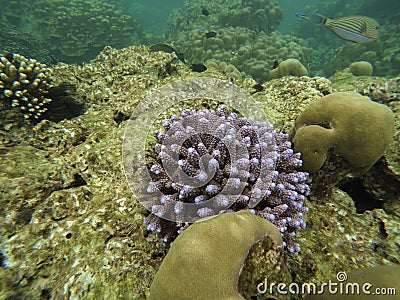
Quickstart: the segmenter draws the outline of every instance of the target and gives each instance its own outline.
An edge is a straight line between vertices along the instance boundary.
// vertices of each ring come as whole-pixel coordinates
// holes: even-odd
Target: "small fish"
[[[198,63],[200,64],[192,64],[190,68],[192,71],[197,72],[203,72],[207,70],[207,68],[204,64]]]
[[[276,69],[279,65],[279,63],[276,59],[273,64],[273,69]]]
[[[252,86],[254,87],[251,87],[257,91],[255,92],[259,92],[264,90],[263,86],[260,84],[258,83]]]
[[[151,46],[150,47],[150,52],[161,52],[170,53],[174,53],[177,55],[178,59],[185,63],[185,61],[183,53],[178,53],[175,49],[170,46],[166,44],[155,44]]]
[[[7,59],[7,60],[11,62],[13,60],[14,54],[12,52],[9,52],[3,56]]]
[[[203,33],[203,37],[208,38],[212,38],[216,37],[217,33],[213,31],[205,33]]]
[[[172,47],[166,44],[155,44],[150,46],[150,52],[160,52],[173,53],[177,53],[177,51]]]
[[[320,19],[315,21],[310,17],[304,14],[296,13],[296,16],[305,19],[310,22],[314,24],[328,27],[331,31],[341,38],[355,43],[366,43],[374,41],[378,39],[379,35],[380,26],[378,22],[370,17],[362,16],[353,16],[343,17],[336,19],[328,18],[319,14],[314,15]]]
[[[201,12],[204,16],[208,16],[209,15],[209,11],[203,6],[201,6],[201,10],[202,8]]]

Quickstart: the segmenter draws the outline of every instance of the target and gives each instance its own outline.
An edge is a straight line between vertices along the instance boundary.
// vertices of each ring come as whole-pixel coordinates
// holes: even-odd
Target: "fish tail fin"
[[[306,20],[311,22],[311,20],[306,14],[300,13],[296,13],[295,15],[300,18],[306,19]]]
[[[319,18],[319,20],[314,22],[313,23],[317,25],[325,25],[328,19],[328,18],[320,14],[316,13],[315,16]]]

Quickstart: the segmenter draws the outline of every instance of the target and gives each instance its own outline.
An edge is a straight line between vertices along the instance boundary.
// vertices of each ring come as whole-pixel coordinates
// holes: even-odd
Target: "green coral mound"
[[[181,8],[174,10],[169,17],[166,30],[166,36],[173,39],[181,32],[201,29],[206,30],[215,30],[222,27],[241,27],[250,29],[255,31],[269,33],[275,30],[283,19],[283,10],[276,4],[269,0],[251,0],[247,1],[235,0],[204,0],[196,1],[184,0]],[[209,15],[206,16],[201,13],[203,7],[209,11]]]
[[[303,66],[299,60],[295,59],[287,59],[278,65],[278,67],[270,71],[269,75],[270,79],[274,79],[290,75],[299,77],[308,75],[308,73],[307,69]]]
[[[213,38],[204,38],[202,33],[199,33],[197,29],[179,34],[174,41],[174,45],[179,52],[183,52],[187,61],[194,63],[205,62],[209,60],[213,60],[217,63],[224,62],[236,66],[240,72],[243,72],[258,81],[263,82],[269,80],[269,71],[273,69],[274,60],[281,62],[289,58],[297,59],[306,65],[309,60],[310,50],[304,40],[293,37],[283,35],[278,32],[274,32],[269,34],[254,31],[247,28],[235,27],[226,27],[216,31],[217,35]]]
[[[373,66],[367,61],[357,61],[359,62],[354,62],[349,65],[350,72],[355,76],[371,76],[373,72]]]
[[[244,299],[237,291],[238,278],[247,255],[252,245],[265,238],[271,238],[276,246],[282,246],[282,240],[281,235],[277,228],[271,223],[246,211],[240,211],[235,213],[224,214],[203,219],[196,222],[183,232],[174,242],[158,271],[150,288],[150,299]]]
[[[335,153],[344,158],[352,167],[356,173],[363,173],[369,170],[373,165],[384,153],[394,133],[394,117],[392,112],[387,106],[376,103],[354,92],[338,92],[323,97],[318,101],[310,105],[297,119],[295,123],[295,134],[293,140],[295,152],[302,152],[303,168],[309,172],[315,172],[323,166],[327,156],[328,150],[334,149]]]
[[[278,5],[267,0],[252,0],[250,1],[242,1],[242,7],[231,10],[223,10],[219,16],[219,23],[224,26],[241,27],[246,27],[258,31],[263,31],[266,33],[270,33],[279,25],[283,18],[283,10]]]
[[[204,0],[197,2],[185,0],[181,9],[176,10],[170,15],[166,31],[166,35],[177,51],[183,53],[187,62],[193,63],[204,63],[211,60],[218,64],[222,62],[236,67],[243,75],[251,77],[257,81],[262,82],[269,80],[269,72],[273,67],[275,60],[279,62],[292,58],[297,59],[303,64],[308,65],[311,51],[305,40],[291,36],[281,34],[276,30],[283,17],[282,9],[276,4],[268,0],[232,1],[221,0],[213,1]],[[206,7],[209,12],[208,16],[201,14],[202,7]],[[205,36],[209,31],[215,33],[210,37]]]

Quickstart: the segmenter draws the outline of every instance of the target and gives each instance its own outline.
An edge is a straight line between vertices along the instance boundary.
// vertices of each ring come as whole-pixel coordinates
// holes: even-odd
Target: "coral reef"
[[[371,63],[374,68],[374,74],[380,76],[398,76],[400,71],[399,48],[396,42],[399,38],[399,25],[396,21],[400,15],[396,9],[390,9],[389,3],[383,7],[375,6],[373,12],[370,9],[368,14],[363,6],[369,6],[372,2],[359,4],[355,3],[350,7],[348,2],[344,1],[337,1],[329,3],[317,3],[314,5],[307,5],[304,12],[311,14],[318,10],[322,15],[338,17],[346,15],[338,12],[351,11],[353,15],[362,15],[371,16],[377,19],[381,24],[380,38],[375,42],[362,45],[351,43],[343,43],[341,39],[332,38],[331,32],[326,31],[319,27],[305,22],[299,22],[298,28],[292,33],[296,36],[307,39],[312,52],[311,55],[313,58],[308,66],[310,72],[319,76],[330,76],[336,72],[345,68],[353,62],[365,60]]]
[[[272,79],[280,78],[281,77],[290,75],[295,76],[305,76],[308,74],[307,69],[303,66],[299,60],[295,59],[287,59],[279,64],[278,67],[277,67],[269,72],[269,78]]]
[[[193,224],[175,240],[158,270],[150,288],[150,299],[244,299],[237,290],[238,279],[249,251],[254,244],[264,239],[270,240],[270,247],[264,251],[271,250],[275,251],[283,245],[281,236],[279,231],[273,224],[246,211],[241,211],[211,217],[199,220]]]
[[[41,63],[34,59],[28,59],[18,54],[9,53],[5,55],[0,56],[0,98],[4,109],[17,108],[23,113],[24,118],[29,119],[29,118],[38,119],[47,110],[46,105],[52,100],[47,95],[52,84],[51,75],[51,70]]]
[[[325,96],[302,112],[295,124],[293,141],[295,150],[301,152],[304,162],[303,169],[312,172],[318,171],[327,160],[328,150],[334,148],[334,152],[345,159],[352,167],[355,173],[362,174],[369,170],[373,165],[384,153],[394,133],[394,116],[390,109],[383,105],[371,101],[367,98],[353,92],[339,92]]]
[[[34,1],[26,1],[17,0],[11,1],[2,8],[3,12],[3,22],[13,24],[22,32],[29,32],[34,35],[39,36],[48,46],[50,51],[57,59],[68,62],[81,62],[89,58],[93,58],[102,48],[108,45],[115,47],[119,47],[128,46],[136,42],[143,42],[144,35],[140,25],[129,15],[124,14],[121,2],[115,1],[108,2],[97,0],[93,1],[83,0],[62,0],[50,1],[46,0]],[[16,11],[24,10],[24,13],[15,14],[16,7],[20,7]]]
[[[178,35],[183,32],[202,29],[203,30],[214,30],[221,27],[218,24],[218,17],[223,10],[232,10],[241,7],[243,1],[237,0],[216,0],[212,1],[208,0],[202,0],[194,2],[187,0],[183,2],[182,7],[173,11],[169,16],[165,33],[168,38],[174,41]],[[201,12],[204,6],[209,12],[209,16],[204,16]]]
[[[368,97],[373,101],[384,104],[392,110],[395,116],[395,130],[396,134],[389,144],[385,154],[366,175],[359,179],[359,190],[363,190],[368,195],[376,201],[370,207],[383,207],[388,211],[395,213],[399,212],[398,195],[400,195],[400,140],[398,132],[400,132],[400,119],[398,115],[400,110],[400,78],[392,78],[388,79],[379,77],[355,77],[347,71],[337,72],[331,79],[333,87],[337,90],[348,90],[353,89],[357,92]]]
[[[371,76],[373,72],[373,67],[369,62],[365,61],[357,61],[359,62],[354,62],[349,65],[350,72],[355,76]]]
[[[7,23],[1,23],[2,29],[4,29],[0,31],[0,53],[7,53],[11,52],[20,54],[26,57],[33,57],[39,61],[49,66],[57,62],[50,54],[50,51],[47,46],[44,40],[40,37],[34,36],[30,33],[26,33],[22,32],[15,27]]]
[[[235,27],[247,28],[258,33],[262,31],[267,34],[275,30],[280,23],[283,17],[282,9],[276,4],[268,0],[235,1],[219,0],[214,1],[204,0],[196,2],[185,0],[183,4],[182,8],[176,10],[169,16],[166,32],[167,37],[173,40],[181,33],[200,29],[207,30],[212,30],[224,28]],[[209,12],[209,16],[205,16],[201,14],[202,7],[206,7]]]
[[[239,71],[251,76],[256,80],[262,82],[268,80],[268,73],[272,68],[275,60],[281,61],[291,58],[298,59],[304,64],[308,63],[310,50],[304,40],[290,36],[284,36],[275,30],[282,18],[282,11],[280,7],[268,0],[234,1],[221,1],[204,1],[194,3],[189,1],[185,1],[182,8],[174,12],[171,16],[167,30],[167,36],[177,49],[184,54],[188,61],[192,63],[203,63],[211,60],[217,64],[222,62],[236,67]],[[211,15],[205,16],[201,14],[201,7],[207,7]],[[215,36],[208,38],[204,35],[208,32],[215,32]]]
[[[218,17],[218,22],[221,26],[228,27],[245,27],[258,32],[262,31],[266,33],[269,33],[275,30],[283,18],[283,11],[278,5],[267,0],[252,0],[248,1],[243,1],[241,6],[230,10],[226,9],[221,11]]]
[[[216,61],[210,60],[208,61],[207,62],[207,67],[212,68],[213,68],[219,71],[231,80],[240,80],[242,79],[242,75],[240,72],[234,65],[228,64],[224,62],[217,63]]]
[[[267,35],[263,32],[256,32],[246,28],[235,27],[237,28],[228,27],[217,30],[217,35],[213,38],[205,39],[197,29],[190,31],[180,33],[173,42],[179,51],[184,53],[185,57],[188,61],[197,63],[212,60],[217,63],[224,62],[236,66],[238,70],[251,76],[258,81],[263,82],[269,79],[269,71],[273,68],[274,60],[281,61],[291,58],[300,60],[304,64],[308,64],[310,51],[305,41],[297,38],[282,35],[277,32],[274,32]]]
[[[165,242],[170,241],[175,237],[177,232],[181,232],[190,224],[170,222],[166,220],[183,220],[185,215],[182,203],[198,203],[197,216],[202,217],[225,212],[251,208],[254,213],[270,221],[277,226],[282,233],[286,249],[291,252],[300,252],[299,245],[295,244],[292,239],[296,234],[297,229],[306,227],[302,216],[309,210],[303,206],[303,202],[309,191],[306,181],[309,174],[295,171],[301,166],[300,154],[293,152],[285,134],[274,132],[271,123],[261,123],[239,117],[234,113],[228,113],[225,106],[216,111],[197,111],[183,110],[181,117],[173,116],[169,119],[163,120],[164,131],[153,132],[158,142],[153,149],[155,162],[149,167],[154,176],[147,190],[150,194],[159,191],[164,195],[150,206],[153,214],[145,220],[149,230],[158,232]],[[199,124],[202,133],[192,133],[187,130],[196,128],[195,124]],[[193,185],[184,184],[185,174],[194,180]],[[170,169],[175,164],[180,166],[172,176]],[[210,199],[214,201],[212,206],[200,206]],[[243,154],[248,152],[248,156]]]
[[[185,78],[202,76],[175,62],[176,55],[158,52],[150,53],[147,47],[131,47],[119,50],[107,48],[94,60],[82,66],[60,64],[52,71],[56,85],[62,82],[76,86],[76,92],[88,105],[86,114],[56,123],[43,121],[33,128],[22,127],[12,119],[1,127],[0,166],[0,204],[1,208],[0,237],[1,250],[0,286],[0,298],[11,299],[65,299],[145,299],[149,297],[149,288],[160,265],[168,250],[156,234],[149,233],[143,223],[148,212],[132,195],[123,172],[121,146],[128,119],[139,102],[147,96],[149,90]],[[259,293],[256,287],[268,277],[268,282],[298,283],[311,282],[318,285],[335,277],[338,271],[348,272],[352,269],[399,263],[400,228],[399,185],[400,174],[399,155],[399,136],[397,135],[382,158],[361,178],[367,195],[380,198],[381,204],[357,213],[357,195],[347,193],[340,187],[333,187],[330,194],[313,193],[304,201],[309,210],[305,216],[306,228],[299,231],[296,241],[302,247],[298,254],[272,251],[261,243],[255,243],[244,264],[237,289],[245,299],[303,299],[302,295],[272,295]],[[324,78],[285,77],[263,83],[264,90],[253,94],[276,129],[288,132],[296,119],[305,108],[333,90],[338,91],[353,90],[381,100],[394,111],[396,131],[400,130],[399,105],[399,78],[355,77],[348,72],[331,78],[332,82]],[[254,80],[247,78],[234,82],[248,92],[254,92]],[[210,67],[207,76],[223,79],[228,77]],[[204,109],[208,107],[200,105],[192,109]],[[362,197],[358,202],[366,202],[368,197]]]
[[[333,91],[330,81],[322,77],[316,77],[312,78],[305,76],[300,78],[292,77],[285,77],[269,81],[262,86],[264,86],[264,90],[253,95],[253,97],[259,101],[263,109],[266,113],[270,122],[274,124],[274,127],[280,131],[289,132],[292,130],[294,122],[305,109],[311,104],[317,101],[322,97],[333,92]]]

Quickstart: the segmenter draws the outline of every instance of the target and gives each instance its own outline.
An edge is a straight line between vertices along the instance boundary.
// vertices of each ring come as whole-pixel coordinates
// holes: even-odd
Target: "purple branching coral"
[[[171,241],[190,224],[185,213],[185,204],[194,206],[194,214],[199,218],[221,213],[236,211],[245,209],[274,223],[281,232],[286,249],[292,253],[300,251],[300,246],[293,241],[298,229],[305,228],[303,216],[309,209],[302,204],[309,193],[309,187],[306,183],[309,174],[297,170],[301,165],[300,153],[294,153],[288,140],[288,135],[274,132],[272,124],[239,117],[236,113],[230,113],[224,106],[215,111],[202,111],[184,110],[180,117],[176,116],[163,120],[164,131],[155,131],[154,135],[157,141],[152,157],[154,162],[149,165],[152,180],[147,189],[148,193],[163,193],[150,206],[152,214],[144,220],[148,229],[162,235],[164,242]]]

